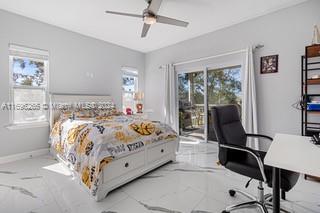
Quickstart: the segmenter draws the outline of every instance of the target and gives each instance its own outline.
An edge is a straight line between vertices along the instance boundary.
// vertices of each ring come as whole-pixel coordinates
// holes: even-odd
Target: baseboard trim
[[[20,160],[28,159],[34,157],[44,155],[49,153],[49,148],[44,148],[46,149],[41,149],[28,152],[21,153],[7,156],[1,157],[0,158],[0,164],[8,163]]]

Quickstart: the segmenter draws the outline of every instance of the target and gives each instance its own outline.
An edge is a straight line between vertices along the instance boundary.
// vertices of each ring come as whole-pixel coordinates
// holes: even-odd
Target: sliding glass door
[[[204,134],[205,126],[205,114],[204,110],[205,92],[205,88],[204,71],[193,71],[191,72],[186,72],[178,73],[178,95],[179,117],[179,125],[180,135],[197,139],[201,140],[205,140],[205,132]]]
[[[241,91],[241,66],[230,67],[217,69],[207,69],[207,100],[209,113],[213,106],[230,104],[234,104],[238,106],[241,113],[242,94]],[[208,140],[212,141],[216,141],[216,137],[214,131],[212,122],[213,122],[214,117],[209,114],[208,119]]]
[[[203,68],[203,70],[181,71],[177,72],[177,88],[178,104],[179,126],[179,132],[181,136],[188,137],[202,141],[216,141],[216,137],[214,131],[212,123],[214,119],[211,115],[210,111],[213,106],[229,104],[236,104],[241,112],[242,93],[241,92],[241,66],[232,66],[234,67],[218,68]]]

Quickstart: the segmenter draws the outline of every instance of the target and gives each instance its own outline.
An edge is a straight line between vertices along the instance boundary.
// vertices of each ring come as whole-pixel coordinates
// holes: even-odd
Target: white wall
[[[122,66],[128,66],[137,68],[140,74],[139,85],[143,90],[144,86],[144,75],[145,55],[142,53],[84,36],[17,15],[0,10],[0,103],[9,102],[9,83],[8,44],[12,43],[50,51],[50,92],[92,94],[109,94],[113,96],[117,105],[120,106],[121,102],[121,74],[120,70]],[[9,130],[3,127],[9,123],[9,116],[8,112],[0,110],[0,157],[4,156],[48,147],[48,140],[49,128],[39,128],[19,130]],[[86,77],[86,72],[92,72],[94,75],[93,79]]]
[[[146,56],[145,76],[146,102],[146,108],[155,110],[151,118],[163,121],[164,92],[164,73],[158,69],[160,65],[224,53],[245,48],[250,45],[261,43],[265,45],[264,48],[256,52],[255,57],[259,128],[260,132],[272,135],[277,132],[300,134],[300,112],[290,106],[300,98],[300,57],[303,55],[305,46],[311,43],[313,28],[314,23],[320,24],[320,17],[319,13],[320,1],[314,0],[302,4],[289,8],[249,21],[186,41],[177,44],[172,46],[148,53]],[[279,73],[261,75],[259,66],[260,56],[269,55],[272,54],[279,54]]]

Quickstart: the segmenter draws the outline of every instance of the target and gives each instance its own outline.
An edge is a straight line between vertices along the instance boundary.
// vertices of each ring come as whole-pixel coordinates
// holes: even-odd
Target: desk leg
[[[273,185],[273,213],[280,213],[280,169],[276,168],[273,168],[273,179],[272,177]]]

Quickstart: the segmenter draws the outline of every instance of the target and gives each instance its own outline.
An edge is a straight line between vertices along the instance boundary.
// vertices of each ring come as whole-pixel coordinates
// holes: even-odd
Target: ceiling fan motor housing
[[[144,23],[151,25],[156,23],[157,19],[157,17],[154,13],[153,15],[153,12],[147,9],[146,8],[143,12],[143,19]]]

